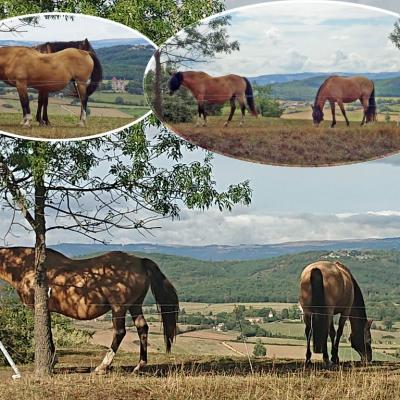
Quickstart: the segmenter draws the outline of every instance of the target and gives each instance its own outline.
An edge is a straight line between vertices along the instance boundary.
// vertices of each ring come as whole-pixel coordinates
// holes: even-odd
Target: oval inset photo
[[[323,166],[364,161],[382,157],[400,151],[400,129],[398,125],[400,109],[400,31],[399,15],[375,8],[338,2],[284,1],[243,7],[204,20],[196,25],[186,28],[159,48],[146,69],[145,92],[153,110],[168,127],[185,139],[206,149],[239,159],[275,165],[298,166]]]
[[[59,13],[20,16],[0,21],[0,133],[29,139],[56,140],[83,139],[123,129],[135,123],[151,111],[145,101],[143,90],[143,78],[145,69],[155,49],[155,45],[138,32],[123,25],[101,18],[77,14]]]

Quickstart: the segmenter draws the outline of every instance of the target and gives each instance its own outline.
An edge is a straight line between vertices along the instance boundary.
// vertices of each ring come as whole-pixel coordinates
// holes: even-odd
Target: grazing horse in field
[[[179,305],[177,294],[173,286],[152,260],[117,251],[110,252],[97,257],[86,259],[69,259],[57,251],[46,249],[47,274],[49,289],[49,311],[59,313],[78,320],[91,320],[99,317],[111,310],[114,333],[112,344],[102,363],[96,368],[96,372],[105,372],[110,366],[119,346],[125,335],[125,315],[129,312],[137,329],[140,341],[140,360],[134,371],[137,371],[147,363],[147,348],[148,326],[143,316],[142,305],[150,286],[160,310],[167,352],[169,352],[176,334]],[[13,247],[0,249],[0,278],[14,287],[25,305],[34,308],[34,285],[35,273],[34,266],[35,252],[33,248]]]
[[[73,81],[75,85],[81,104],[80,126],[85,126],[86,122],[86,114],[87,108],[89,80],[93,72],[95,63],[93,55],[87,51],[70,48],[51,54],[42,54],[36,50],[28,47],[14,46],[0,48],[0,80],[16,88],[18,92],[23,112],[23,119],[22,123],[24,127],[29,127],[32,119],[29,105],[28,88],[33,88],[38,90],[43,96],[47,96],[49,92],[61,91],[69,82]]]
[[[332,342],[332,363],[339,364],[338,352],[340,340],[346,320],[350,320],[351,329],[350,344],[359,354],[364,362],[370,362],[372,358],[371,338],[370,327],[373,321],[367,320],[365,305],[362,293],[356,281],[348,268],[339,262],[320,261],[306,266],[301,275],[300,292],[300,303],[304,313],[305,331],[307,342],[306,365],[311,363],[310,341],[312,336],[314,353],[322,353],[324,362],[329,366],[329,357],[327,347],[328,334]],[[340,314],[339,325],[336,333],[334,327],[333,318],[335,314]]]
[[[354,77],[349,77],[331,76],[325,80],[318,90],[312,110],[312,114],[314,125],[318,126],[320,122],[324,120],[324,115],[323,111],[326,101],[329,101],[332,113],[332,129],[336,124],[335,103],[338,104],[346,121],[348,127],[350,124],[345,111],[344,103],[350,103],[359,99],[363,107],[364,111],[363,119],[361,124],[372,122],[376,120],[376,109],[375,90],[373,81],[366,78],[358,76]]]
[[[91,53],[94,63],[94,67],[90,79],[90,83],[87,88],[87,96],[89,97],[97,88],[102,79],[102,67],[98,58],[97,57],[94,49],[87,38],[85,40],[79,41],[70,41],[48,42],[31,47],[42,53],[46,54],[58,52],[67,48],[74,48],[87,51]],[[36,118],[40,125],[50,125],[47,112],[48,100],[48,93],[39,92],[38,106]],[[43,117],[42,114],[42,106],[43,108]]]
[[[171,95],[182,86],[190,90],[197,101],[198,105],[198,119],[197,126],[200,125],[201,115],[204,119],[203,126],[207,126],[207,115],[205,109],[205,104],[223,104],[230,100],[231,110],[230,114],[224,126],[227,126],[232,119],[236,108],[236,100],[239,102],[242,114],[240,125],[243,125],[246,107],[246,102],[252,114],[257,117],[257,111],[255,105],[252,87],[247,78],[232,74],[219,77],[213,77],[204,72],[187,71],[183,72],[173,72],[168,84]]]

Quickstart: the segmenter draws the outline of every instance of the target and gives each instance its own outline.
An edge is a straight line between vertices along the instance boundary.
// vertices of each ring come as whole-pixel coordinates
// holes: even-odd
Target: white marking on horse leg
[[[207,117],[204,118],[203,127],[205,127],[207,126]]]
[[[30,127],[30,123],[32,120],[32,118],[31,114],[26,114],[26,115],[24,119],[25,121],[23,125],[25,127]]]
[[[198,116],[198,118],[195,126],[197,127],[201,126],[201,116]]]
[[[144,366],[146,366],[147,363],[144,361],[142,359],[134,369],[133,372],[136,373],[140,371]]]
[[[111,349],[109,349],[100,365],[96,367],[95,372],[97,373],[101,373],[107,371],[107,370],[112,363],[113,360],[115,356],[115,352]]]

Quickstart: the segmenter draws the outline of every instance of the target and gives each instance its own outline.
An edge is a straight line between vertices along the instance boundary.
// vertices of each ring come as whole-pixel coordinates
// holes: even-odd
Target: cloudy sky
[[[217,155],[214,160],[214,175],[220,190],[224,189],[230,184],[249,179],[253,190],[253,199],[251,207],[237,207],[232,213],[213,210],[204,212],[183,210],[180,221],[165,221],[161,223],[162,229],[155,231],[153,236],[143,237],[133,232],[115,231],[111,241],[117,243],[149,242],[157,244],[184,244],[188,245],[223,244],[258,244],[305,240],[314,240],[400,236],[400,156],[394,156],[382,160],[345,166],[314,168],[275,167],[240,161]],[[84,241],[84,239],[61,232],[53,232],[49,236],[49,243]],[[8,236],[8,244],[32,245],[32,239],[22,232],[17,232],[17,237]],[[397,1],[380,0],[365,2],[369,5],[387,7],[393,11],[400,11]],[[5,232],[9,224],[10,215],[0,209],[0,234]],[[227,0],[228,7],[250,4],[254,1]],[[201,157],[204,153],[199,150],[197,156]],[[191,155],[190,159],[195,159],[196,155]]]
[[[227,29],[231,40],[237,40],[240,44],[240,50],[227,55],[219,54],[216,59],[206,64],[197,64],[192,68],[205,70],[213,75],[233,73],[246,76],[255,76],[265,74],[311,72],[366,72],[399,71],[400,67],[399,51],[390,41],[388,37],[397,18],[395,15],[358,5],[351,5],[344,3],[309,1],[295,1],[288,2],[276,2],[260,5],[247,6],[230,12],[231,24]],[[207,24],[202,30],[208,30]]]
[[[87,38],[90,40],[111,39],[132,38],[138,38],[143,36],[132,29],[120,24],[100,18],[88,16],[75,16],[74,20],[56,19],[47,19],[41,17],[37,26],[25,26],[18,29],[17,32],[0,32],[0,40],[18,40],[41,41],[65,41],[82,40],[82,38]],[[11,18],[0,22],[5,27],[14,27],[20,25],[18,18]]]

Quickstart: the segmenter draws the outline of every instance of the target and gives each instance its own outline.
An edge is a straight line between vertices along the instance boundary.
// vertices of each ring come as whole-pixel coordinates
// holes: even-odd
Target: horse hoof
[[[95,368],[94,373],[97,375],[106,375],[108,372],[108,368],[105,368],[101,366],[99,366]]]
[[[143,361],[140,361],[136,367],[134,368],[133,373],[140,373],[142,369],[146,366],[147,363]]]

